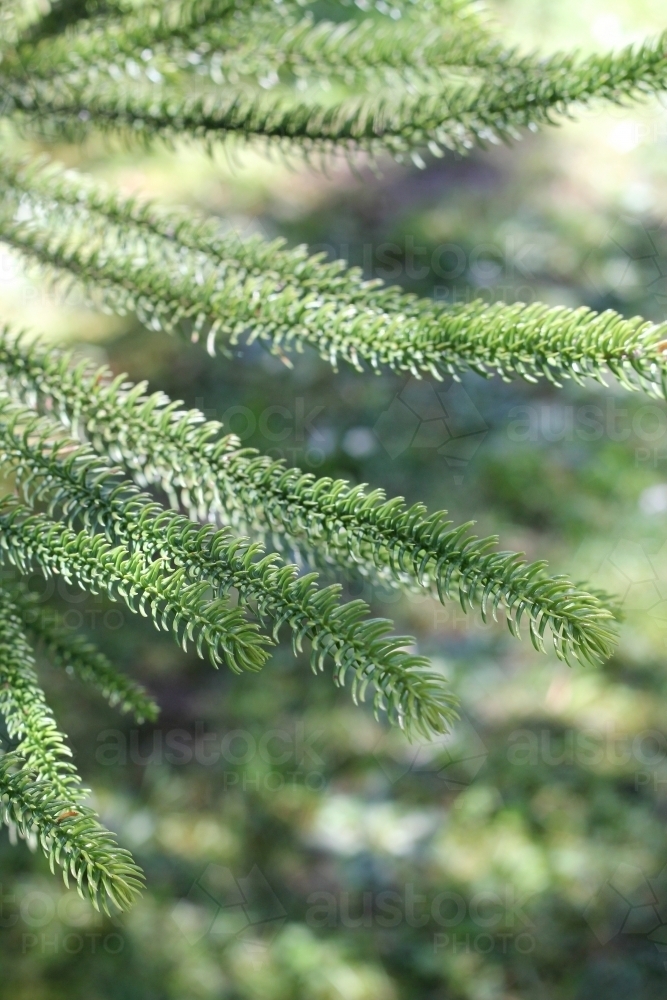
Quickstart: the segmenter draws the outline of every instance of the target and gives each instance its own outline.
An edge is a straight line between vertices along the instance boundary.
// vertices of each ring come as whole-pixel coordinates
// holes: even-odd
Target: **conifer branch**
[[[295,653],[301,649],[304,638],[312,643],[311,661],[314,671],[323,671],[325,658],[331,657],[335,665],[334,679],[341,687],[350,673],[354,701],[363,698],[370,683],[375,689],[375,712],[386,711],[393,722],[412,732],[444,732],[454,715],[454,700],[438,675],[426,672],[428,659],[406,652],[405,647],[414,643],[413,637],[389,636],[393,624],[385,619],[368,619],[369,606],[359,600],[340,606],[340,585],[317,590],[315,573],[299,578],[297,566],[283,565],[277,554],[264,556],[260,545],[233,538],[227,529],[216,531],[211,525],[199,526],[182,516],[166,510],[119,477],[89,449],[63,437],[52,420],[36,417],[23,409],[6,403],[0,407],[0,458],[13,472],[29,503],[45,502],[72,523],[82,522],[89,528],[102,528],[109,541],[127,546],[129,553],[141,553],[147,560],[160,559],[193,586],[213,586],[216,600],[225,598],[233,586],[244,604],[252,600],[260,619],[272,618],[274,637],[284,623],[290,626]]]
[[[234,0],[55,0],[43,0],[37,5],[23,4],[22,0],[4,0],[13,7],[30,6],[39,8],[30,12],[27,29],[19,37],[24,44],[36,45],[44,40],[57,38],[77,26],[84,26],[88,31],[102,23],[112,28],[118,23],[135,23],[138,17],[144,28],[143,38],[137,36],[137,42],[150,46],[151,40],[150,30],[155,33],[176,32],[213,20],[234,5]],[[236,0],[237,5],[241,5],[245,0]]]
[[[41,605],[37,596],[21,583],[5,584],[5,589],[9,592],[12,604],[21,621],[23,627],[43,648],[47,656],[54,664],[100,692],[110,706],[132,714],[137,722],[154,721],[159,713],[158,706],[142,686],[116,669],[104,654],[75,631],[66,625],[64,619],[52,608],[47,608]]]
[[[61,797],[75,803],[81,799],[80,780],[71,761],[72,753],[58,729],[36,676],[32,650],[25,636],[21,621],[8,591],[0,587],[0,714],[4,717],[9,738],[17,741],[16,752],[25,759],[27,765],[45,777]]]
[[[93,810],[81,803],[73,810],[69,801],[60,797],[58,790],[46,778],[35,772],[16,752],[0,755],[0,820],[7,825],[11,824],[22,838],[28,840],[37,837],[54,873],[56,866],[61,867],[65,885],[69,886],[71,879],[82,897],[89,899],[96,909],[102,908],[109,913],[109,901],[122,910],[129,909],[142,891],[144,884],[143,875],[127,851],[119,847],[113,834],[100,825]]]
[[[449,308],[375,281],[364,281],[360,271],[272,243],[221,233],[213,223],[122,196],[51,164],[26,165],[1,156],[0,175],[7,192],[0,220],[0,237],[50,273],[76,281],[97,304],[121,312],[133,311],[151,328],[187,328],[195,339],[204,335],[212,353],[217,343],[262,340],[276,353],[310,346],[335,367],[341,359],[354,366],[441,377],[470,369],[482,375],[518,376],[531,381],[544,377],[558,386],[569,377],[580,383],[588,376],[603,382],[608,371],[628,389],[639,388],[656,395],[665,395],[667,324],[655,325],[639,318],[627,319],[610,310],[603,313],[535,304],[489,305],[482,300]]]
[[[123,909],[130,906],[143,884],[142,876],[128,852],[119,849],[112,835],[101,826],[95,812],[83,804],[88,794],[70,760],[71,754],[47,704],[34,671],[34,660],[10,593],[3,589],[0,593],[0,712],[5,720],[10,738],[18,741],[15,751],[0,756],[0,815],[5,823],[11,822],[23,838],[37,836],[53,870],[56,863],[62,866],[65,884],[72,875],[81,895],[86,896],[98,907],[108,908],[107,898]]]
[[[257,92],[248,93],[243,86],[197,96],[177,85],[126,88],[111,81],[97,85],[59,80],[22,79],[0,67],[0,84],[16,121],[38,130],[74,136],[84,133],[89,122],[103,132],[121,133],[129,139],[148,141],[158,137],[169,140],[186,135],[210,143],[225,136],[260,139],[306,150],[366,150],[374,155],[385,150],[400,158],[429,144],[433,151],[451,149],[465,153],[476,145],[517,138],[522,130],[555,123],[556,118],[599,99],[616,103],[662,92],[667,86],[667,35],[655,40],[617,53],[583,58],[562,53],[545,60],[523,60],[505,76],[494,74],[478,83],[454,86],[447,80],[427,94],[406,92],[393,98],[367,95],[360,99],[345,99],[332,105]]]
[[[373,87],[384,80],[431,83],[453,69],[501,70],[527,61],[497,41],[492,41],[472,5],[435,18],[412,4],[412,14],[396,19],[375,16],[341,22],[318,21],[301,7],[259,3],[244,12],[230,2],[216,21],[167,24],[159,31],[147,26],[142,13],[110,25],[107,19],[81,24],[41,45],[16,51],[16,71],[32,78],[67,80],[71,85],[86,79],[96,83],[106,76],[117,81],[124,77],[145,83],[178,82],[179,74],[190,74],[189,85],[204,86],[207,76],[214,85],[247,80],[265,88],[324,76],[342,81],[347,88],[360,83]]]
[[[261,546],[265,543],[323,566],[458,600],[465,611],[478,604],[483,620],[504,608],[511,633],[519,637],[523,619],[538,651],[551,640],[558,658],[595,663],[611,654],[614,618],[603,594],[587,592],[516,553],[497,552],[495,538],[479,539],[440,513],[341,480],[319,479],[258,454],[200,414],[111,372],[24,344],[6,331],[0,335],[0,465],[24,497],[0,499],[0,558],[26,573],[34,567],[125,603],[232,670],[259,670],[283,624],[290,628],[295,651],[308,641],[315,671],[330,657],[338,685],[349,679],[355,701],[374,687],[374,707],[412,734],[442,733],[455,716],[455,700],[424,658],[409,652],[410,637],[390,636],[391,622],[372,618],[361,600],[342,605],[339,585],[325,587]],[[43,138],[81,138],[93,131],[143,142],[236,139],[312,156],[386,154],[422,165],[421,149],[435,155],[514,138],[600,100],[621,103],[667,90],[667,36],[608,55],[526,56],[495,39],[469,0],[372,0],[335,7],[298,0],[0,0],[0,114],[10,129]],[[59,167],[0,154],[0,238],[40,272],[81,291],[103,309],[134,313],[148,326],[205,338],[209,352],[258,339],[279,356],[311,347],[331,364],[457,379],[462,371],[553,382],[612,376],[627,388],[667,396],[667,326],[589,310],[477,302],[449,309],[364,278],[359,270],[257,239],[242,242],[210,221],[118,195]],[[143,885],[141,872],[84,802],[86,795],[38,682],[26,630],[58,665],[96,687],[110,703],[145,719],[157,709],[141,686],[117,673],[101,653],[46,612],[22,584],[0,590],[0,709],[16,749],[0,756],[0,817],[32,842],[38,836],[45,852],[95,905],[129,907]],[[140,491],[157,485],[190,519]]]
[[[113,599],[121,598],[131,610],[151,617],[156,628],[167,631],[171,630],[184,649],[189,641],[194,641],[198,655],[202,656],[205,648],[214,666],[225,662],[235,672],[260,669],[267,659],[266,640],[252,623],[248,622],[240,609],[232,607],[224,600],[209,600],[207,583],[189,584],[184,569],[169,572],[160,558],[150,562],[139,552],[131,553],[123,546],[111,546],[101,534],[91,536],[87,530],[76,533],[72,529],[41,514],[33,514],[13,496],[0,499],[0,555],[25,574],[36,566],[48,576],[57,574],[95,593],[106,592]]]

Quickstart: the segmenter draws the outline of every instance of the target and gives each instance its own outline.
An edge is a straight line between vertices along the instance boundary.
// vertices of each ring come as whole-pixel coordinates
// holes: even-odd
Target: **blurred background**
[[[626,618],[617,655],[600,669],[569,668],[456,608],[376,591],[354,580],[346,588],[417,639],[462,698],[462,719],[452,736],[435,744],[411,745],[385,727],[282,645],[259,678],[216,671],[122,608],[37,578],[30,582],[155,695],[163,709],[158,724],[136,727],[44,664],[44,683],[101,814],[148,873],[148,888],[137,908],[121,918],[102,918],[50,874],[44,860],[0,831],[0,997],[5,1000],[398,1000],[466,1000],[664,998],[667,968],[667,405],[600,385],[554,387],[468,377],[460,384],[332,371],[312,354],[298,357],[292,371],[257,346],[211,360],[201,347],[143,329],[130,318],[102,317],[32,281],[4,248],[0,253],[0,305],[4,319],[42,332],[220,419],[245,442],[311,472],[371,483],[499,535],[501,544],[617,594]],[[277,235],[363,267],[366,273],[451,304],[478,297],[614,309],[662,321],[667,310],[667,110],[656,103],[595,111],[514,145],[428,163],[424,171],[384,163],[381,177],[337,167],[327,176],[248,152],[232,163],[193,147],[132,152],[91,141],[83,150],[59,146],[52,155],[123,188],[222,216],[242,234]],[[499,0],[488,7],[510,37],[523,47],[603,49],[665,29],[664,0]]]

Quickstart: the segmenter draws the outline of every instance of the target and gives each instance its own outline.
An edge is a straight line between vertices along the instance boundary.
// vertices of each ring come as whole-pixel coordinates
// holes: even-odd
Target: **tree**
[[[341,359],[362,371],[389,368],[435,379],[465,371],[533,381],[615,377],[625,388],[665,393],[665,328],[610,312],[477,302],[451,309],[363,278],[362,272],[274,241],[241,240],[211,221],[118,194],[44,159],[12,156],[11,137],[19,132],[41,143],[106,131],[134,144],[188,138],[208,144],[262,142],[286,156],[303,155],[323,166],[335,155],[421,159],[513,138],[595,99],[619,102],[667,87],[667,37],[608,56],[536,58],[504,47],[468,0],[362,5],[193,0],[179,3],[119,0],[23,5],[3,2],[2,78],[6,142],[0,161],[3,190],[0,238],[48,279],[81,290],[101,309],[134,313],[149,327],[204,339],[209,353],[258,339],[290,366],[289,352],[313,346],[335,369]],[[1,557],[24,575],[36,569],[122,601],[218,664],[236,671],[262,669],[280,629],[290,629],[295,651],[308,641],[315,672],[332,664],[334,680],[360,699],[371,689],[375,709],[410,734],[442,734],[456,718],[456,699],[425,660],[360,600],[342,604],[340,584],[319,585],[317,572],[301,573],[297,562],[328,573],[356,571],[399,588],[423,589],[495,618],[501,608],[514,636],[524,620],[538,652],[550,641],[561,660],[590,664],[610,656],[615,638],[613,602],[513,553],[496,551],[497,538],[478,538],[446,516],[366,488],[303,473],[245,448],[220,426],[163,395],[4,330],[0,343],[0,454],[14,491],[0,501]],[[4,586],[0,622],[0,707],[14,746],[0,760],[3,817],[23,838],[37,837],[52,863],[97,905],[127,908],[142,886],[142,873],[93,813],[36,677],[29,638],[42,644],[55,662],[100,689],[109,702],[146,720],[158,711],[146,692],[41,607],[21,582]]]

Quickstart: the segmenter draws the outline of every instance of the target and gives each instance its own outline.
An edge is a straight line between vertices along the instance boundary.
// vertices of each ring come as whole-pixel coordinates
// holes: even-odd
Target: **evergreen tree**
[[[187,137],[208,144],[259,143],[324,164],[336,156],[422,160],[516,137],[596,100],[621,102],[667,88],[667,37],[608,56],[536,58],[503,46],[475,4],[462,0],[397,0],[395,4],[258,0],[54,0],[49,4],[0,2],[4,148],[0,157],[0,238],[49,280],[80,290],[100,309],[134,314],[151,329],[181,332],[213,352],[258,339],[290,366],[289,352],[310,346],[335,368],[341,360],[362,371],[385,369],[438,379],[465,371],[533,381],[615,377],[625,388],[665,394],[667,328],[610,312],[477,302],[450,309],[365,278],[360,271],[276,242],[241,240],[212,221],[119,194],[44,159],[14,156],[11,142],[20,134],[42,144],[104,131],[141,144]],[[495,618],[501,609],[517,638],[523,621],[538,652],[550,642],[561,660],[593,664],[610,656],[615,640],[613,603],[517,553],[496,551],[497,539],[474,537],[471,523],[454,527],[445,514],[339,480],[316,478],[246,448],[220,425],[164,396],[4,329],[0,337],[0,459],[13,491],[0,500],[0,557],[24,575],[39,570],[123,602],[213,661],[237,671],[262,669],[281,630],[289,630],[296,652],[308,641],[314,671],[326,670],[358,700],[371,690],[375,709],[410,734],[442,734],[456,718],[456,699],[406,636],[392,636],[392,622],[371,617],[363,601],[342,602],[340,584],[320,585],[317,572],[359,573],[398,588],[420,589]],[[30,640],[40,643],[51,658],[140,720],[158,711],[146,693],[82,639],[73,637],[19,580],[3,589],[0,617],[0,707],[13,746],[0,759],[1,817],[25,838],[37,838],[49,857],[96,905],[128,907],[142,885],[142,874],[93,813],[36,677]]]

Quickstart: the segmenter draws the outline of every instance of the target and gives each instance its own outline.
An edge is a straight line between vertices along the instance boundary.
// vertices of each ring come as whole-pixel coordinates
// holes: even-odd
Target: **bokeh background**
[[[121,918],[102,918],[52,877],[42,858],[0,831],[0,997],[4,1000],[390,1000],[401,997],[455,1000],[664,998],[667,972],[667,404],[597,385],[553,387],[465,377],[461,385],[342,371],[337,375],[307,352],[291,370],[257,346],[211,360],[200,347],[141,328],[132,318],[102,317],[34,282],[4,249],[0,255],[0,307],[6,320],[30,327],[199,408],[253,445],[306,470],[373,484],[499,535],[502,545],[616,593],[626,618],[617,655],[600,669],[569,668],[512,640],[505,629],[420,597],[398,597],[350,580],[347,596],[362,596],[417,640],[462,698],[462,721],[451,737],[431,745],[410,745],[340,691],[282,645],[260,677],[218,672],[116,605],[35,578],[30,582],[157,696],[163,713],[155,726],[135,727],[45,664],[44,683],[101,813],[148,873],[148,889],[135,910]],[[362,266],[366,273],[450,303],[476,297],[609,307],[661,321],[667,312],[667,111],[658,101],[640,106],[588,111],[575,121],[513,145],[430,162],[423,171],[384,163],[382,176],[335,166],[329,177],[248,151],[230,163],[222,152],[211,159],[193,146],[130,152],[91,140],[83,150],[58,146],[51,154],[114,184],[222,216],[241,232],[279,236]],[[666,28],[663,0],[497,0],[488,9],[522,47],[599,49],[618,46]]]

